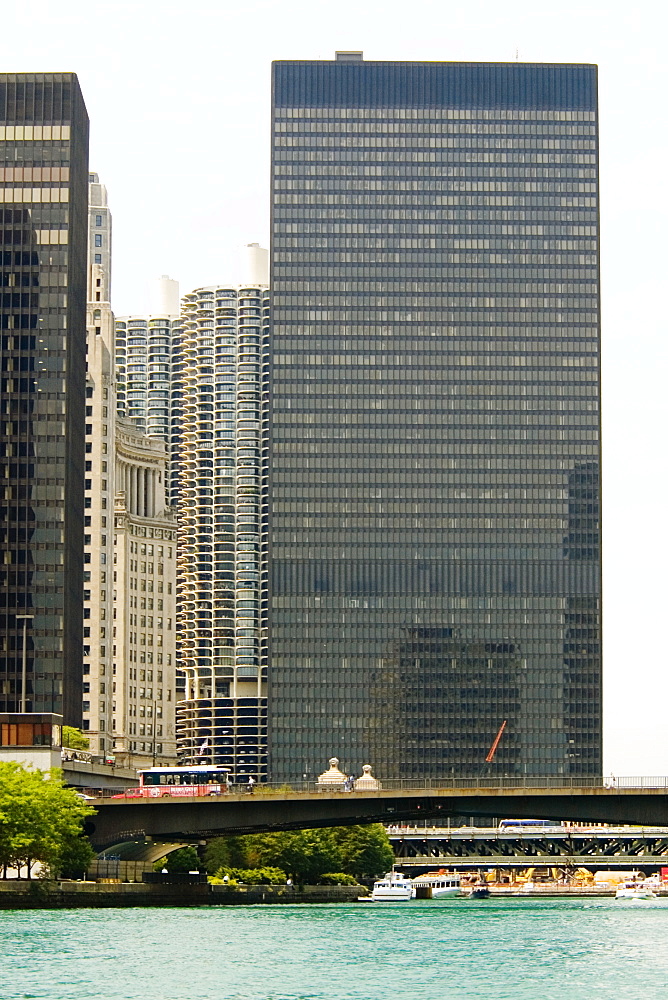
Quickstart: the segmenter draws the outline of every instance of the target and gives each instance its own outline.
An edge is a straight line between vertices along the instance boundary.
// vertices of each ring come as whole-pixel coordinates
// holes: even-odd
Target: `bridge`
[[[668,827],[588,826],[568,824],[540,827],[481,827],[457,826],[449,828],[390,826],[388,833],[396,857],[403,869],[444,867],[463,868],[526,868],[532,866],[542,866],[574,868],[656,868],[668,865]]]
[[[380,822],[386,825],[401,822],[414,823],[429,820],[441,826],[449,817],[534,818],[594,823],[668,826],[668,778],[650,779],[623,787],[608,787],[599,779],[567,778],[531,779],[508,778],[495,781],[483,778],[416,781],[384,781],[382,789],[347,792],[306,783],[300,790],[261,785],[253,795],[235,792],[215,796],[182,798],[164,793],[160,798],[102,799],[85,830],[98,853],[124,842],[179,843],[203,841],[218,836]]]

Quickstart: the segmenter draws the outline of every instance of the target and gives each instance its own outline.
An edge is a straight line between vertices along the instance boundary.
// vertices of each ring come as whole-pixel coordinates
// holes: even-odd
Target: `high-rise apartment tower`
[[[0,328],[0,711],[62,714],[66,723],[80,726],[82,707],[82,610],[87,239],[88,217],[88,118],[77,79],[73,74],[0,74]]]
[[[165,301],[157,303],[169,308],[146,316],[125,316],[117,318],[115,325],[116,335],[115,350],[117,381],[117,404],[119,416],[127,418],[142,432],[165,442],[168,459],[166,489],[166,499],[169,504],[175,505],[178,488],[178,431],[180,411],[175,397],[173,361],[180,328],[178,293],[178,284],[165,276],[160,281],[160,287],[166,287]],[[173,454],[175,462],[169,462]],[[176,286],[175,292],[169,285]]]
[[[596,774],[601,768],[601,661],[600,638],[598,139],[596,67],[589,65],[478,64],[364,62],[360,53],[343,53],[332,62],[278,62],[273,69],[273,179],[270,614],[270,764],[275,781],[316,774],[333,753],[351,770],[369,761],[381,776],[479,774],[497,730],[507,721],[494,766],[499,773],[526,774]]]

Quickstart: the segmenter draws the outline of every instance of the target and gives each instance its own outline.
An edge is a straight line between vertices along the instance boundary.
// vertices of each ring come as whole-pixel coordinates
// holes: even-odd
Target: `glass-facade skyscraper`
[[[364,62],[360,53],[342,53],[332,62],[278,62],[273,66],[271,419],[270,426],[270,768],[274,781],[317,775],[332,754],[350,771],[369,761],[381,778],[480,774],[494,736],[507,721],[493,766],[496,773],[536,775],[597,774],[601,768],[599,287],[597,73],[592,65],[473,64]]]
[[[0,340],[0,712],[62,713],[65,723],[80,725],[82,709],[82,638],[87,236],[88,226],[88,118],[77,79],[73,74],[0,74]]]

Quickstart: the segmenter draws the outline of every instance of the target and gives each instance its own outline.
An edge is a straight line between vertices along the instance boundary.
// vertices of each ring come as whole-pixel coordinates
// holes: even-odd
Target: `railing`
[[[462,790],[476,790],[487,793],[517,789],[540,791],[571,789],[603,789],[607,791],[626,790],[668,790],[668,776],[650,777],[646,776],[610,777],[582,776],[551,776],[490,777],[403,779],[379,779],[379,789],[384,792]],[[343,795],[363,794],[371,789],[346,790],[343,784],[320,784],[316,781],[299,781],[290,783],[254,783],[252,793],[245,782],[228,785],[228,795],[282,796],[294,793],[335,793]],[[103,792],[104,797],[119,795],[119,789],[108,789]],[[169,793],[169,786],[156,786],[157,797],[162,793]]]
[[[93,755],[90,751],[71,748],[62,748],[61,757],[63,763],[74,761],[79,761],[87,763],[104,763],[104,757]]]
[[[470,789],[490,791],[520,789],[563,789],[576,788],[613,790],[618,789],[668,789],[668,777],[635,777],[551,776],[501,776],[453,777],[414,779],[391,779],[379,778],[379,788],[385,791],[465,790]],[[343,785],[329,784],[320,784],[315,780],[289,783],[264,783],[254,785],[254,794],[270,794],[294,792],[316,792],[339,791],[345,794]],[[243,792],[247,787],[243,784],[229,786],[231,792]]]
[[[386,830],[390,839],[412,839],[420,841],[460,840],[493,841],[502,840],[506,841],[559,840],[624,840],[635,841],[658,837],[664,838],[668,832],[668,827],[635,825],[613,826],[606,824],[590,824],[583,821],[567,821],[547,826],[527,827],[519,826],[515,827],[493,826],[483,827],[450,825],[450,827],[435,826],[431,820],[425,822],[420,826],[398,823],[386,825]]]
[[[668,789],[668,777],[633,777],[607,778],[588,776],[551,775],[533,777],[524,775],[520,777],[430,778],[393,778],[379,779],[379,790],[386,792],[462,790],[470,789],[491,792],[519,789],[543,790],[577,788],[616,790]],[[348,795],[363,794],[374,789],[346,789],[343,784],[320,784],[316,781],[297,781],[289,783],[272,782],[254,783],[252,792],[244,782],[229,785],[228,793],[234,795],[279,796],[297,792],[332,792]],[[169,792],[169,787],[156,786],[156,793]],[[110,794],[119,794],[116,789]]]

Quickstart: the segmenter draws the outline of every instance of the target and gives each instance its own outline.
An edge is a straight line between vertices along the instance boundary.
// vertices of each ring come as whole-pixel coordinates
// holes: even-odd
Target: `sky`
[[[23,0],[3,7],[0,41],[0,68],[6,72],[77,72],[91,120],[90,166],[107,186],[114,227],[112,306],[118,316],[148,310],[152,283],[162,273],[180,280],[182,293],[204,285],[240,279],[241,247],[253,241],[268,247],[270,70],[272,59],[332,59],[335,50],[361,49],[369,60],[592,62],[599,65],[603,335],[604,713],[605,771],[617,775],[668,775],[668,675],[664,626],[668,593],[667,467],[665,442],[668,410],[666,312],[660,295],[668,268],[666,173],[668,62],[665,58],[666,14],[659,3],[567,2],[556,5],[524,0],[471,0],[457,4],[434,0],[335,0],[242,0],[190,0],[189,4],[172,0]]]

